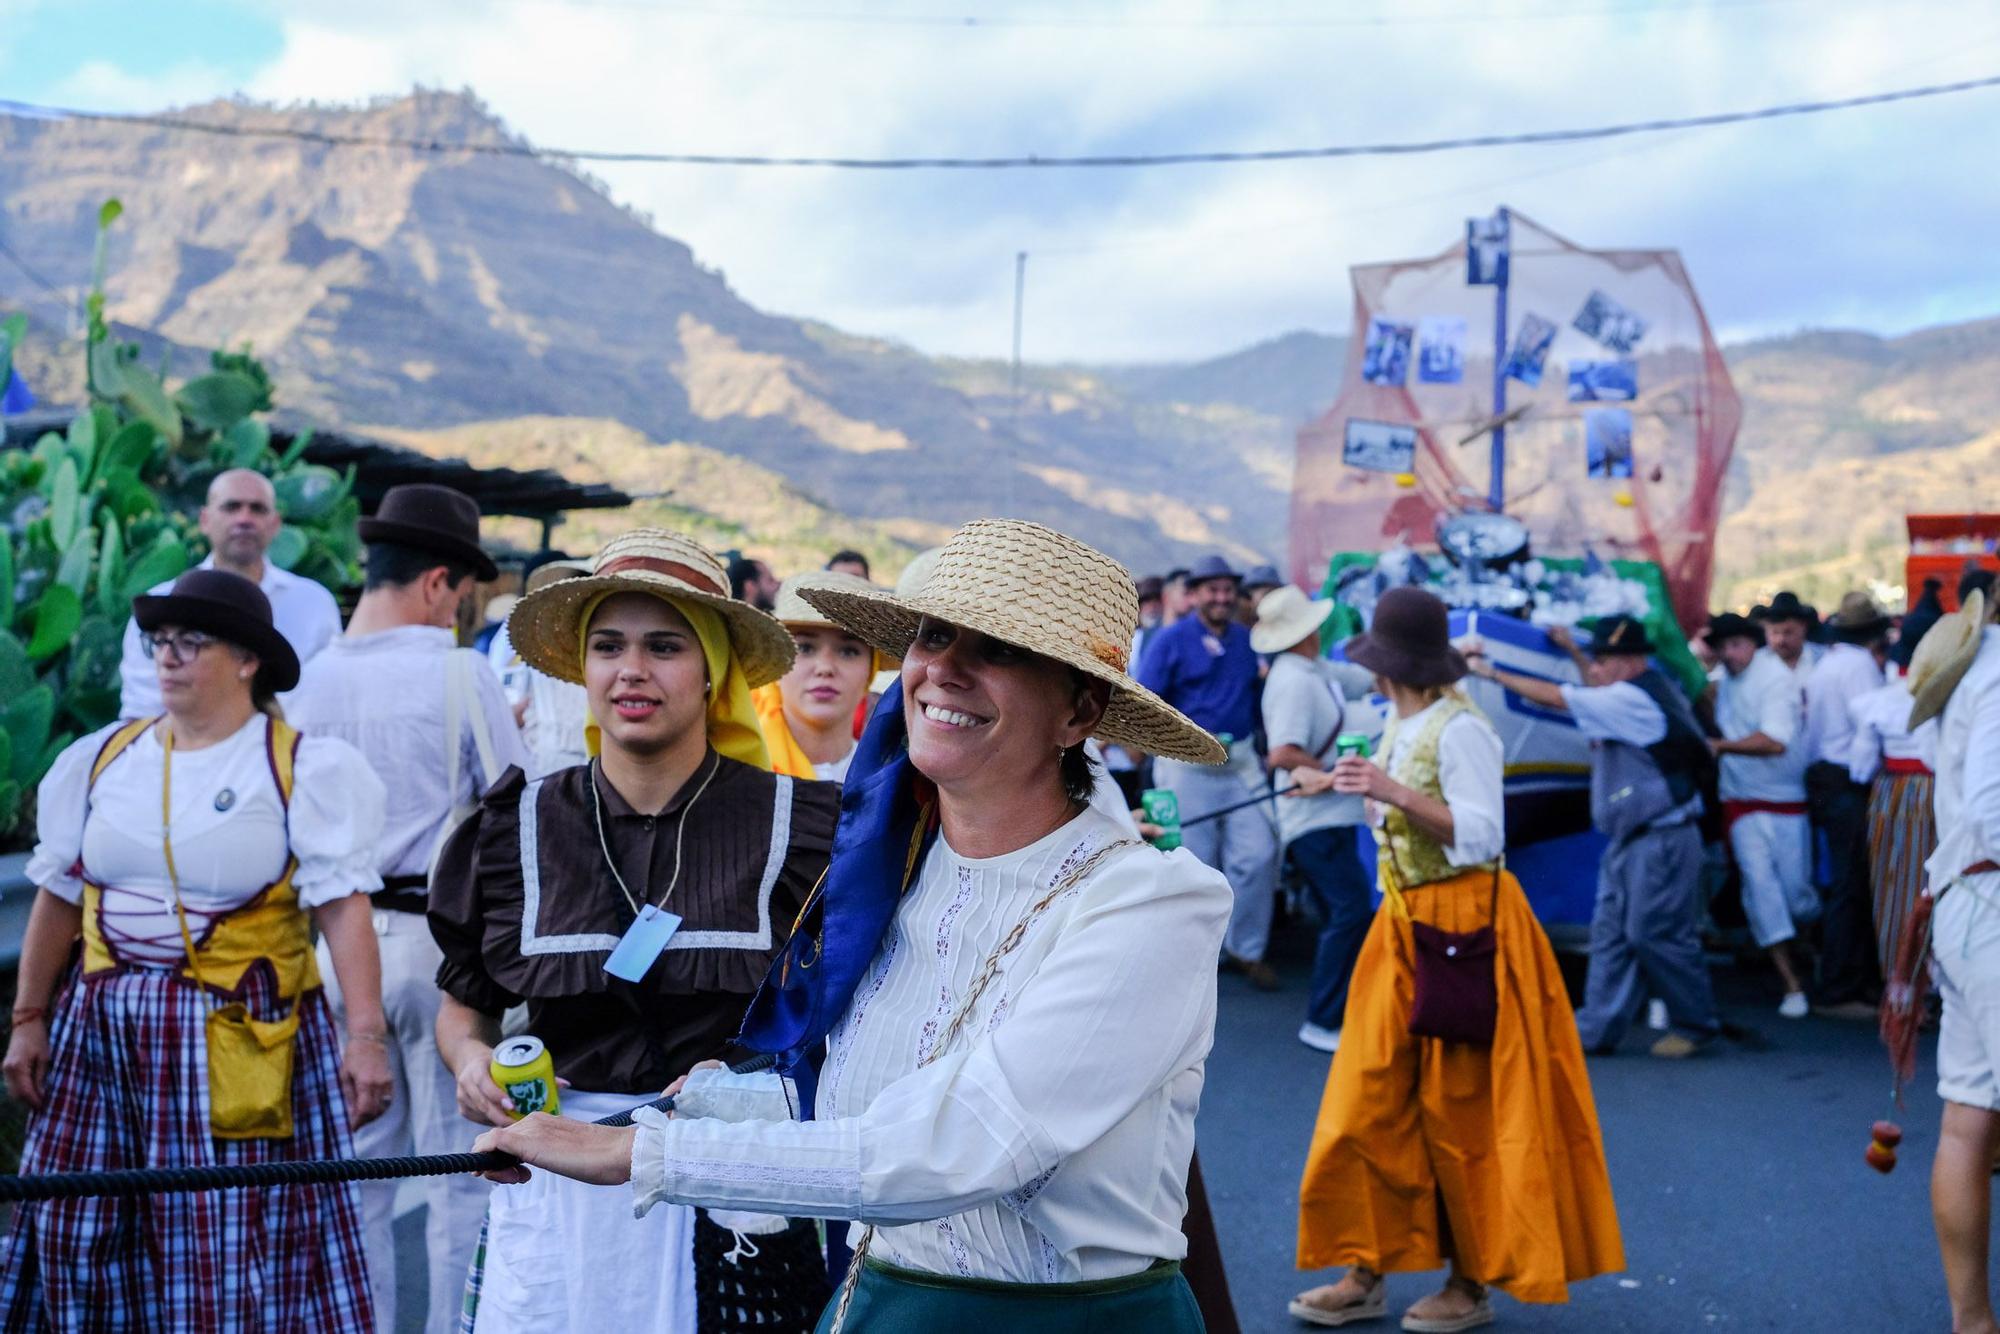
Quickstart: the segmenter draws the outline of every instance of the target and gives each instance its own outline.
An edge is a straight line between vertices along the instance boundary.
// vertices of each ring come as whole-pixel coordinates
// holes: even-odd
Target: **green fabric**
[[[1204,1326],[1195,1300],[1176,1262],[1160,1262],[1138,1274],[1116,1279],[1060,1284],[1021,1284],[958,1278],[900,1268],[869,1258],[864,1262],[842,1334],[981,1334],[1030,1330],[1037,1334],[1108,1334],[1112,1331],[1145,1331],[1149,1334],[1202,1334]],[[817,1334],[828,1334],[838,1302],[838,1293],[819,1322]]]

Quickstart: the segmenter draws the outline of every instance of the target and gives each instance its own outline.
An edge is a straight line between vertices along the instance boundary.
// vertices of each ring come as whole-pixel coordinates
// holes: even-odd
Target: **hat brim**
[[[1348,660],[1400,684],[1421,688],[1454,684],[1468,675],[1469,667],[1463,654],[1457,648],[1448,646],[1442,655],[1425,657],[1408,653],[1380,641],[1365,632],[1346,640],[1343,651]]]
[[[790,670],[796,652],[790,631],[774,618],[741,601],[709,592],[670,576],[636,568],[613,575],[590,575],[561,580],[523,595],[506,622],[509,639],[524,662],[547,675],[576,684],[584,682],[579,652],[582,611],[591,600],[606,593],[631,592],[698,603],[716,612],[725,623],[736,664],[752,690],[780,679]]]
[[[1893,624],[1890,617],[1883,615],[1849,626],[1834,621],[1827,626],[1838,643],[1864,643],[1887,633]]]
[[[356,524],[357,537],[364,543],[390,543],[414,548],[461,560],[469,564],[480,581],[489,582],[497,578],[499,569],[490,556],[479,546],[437,529],[370,517],[359,519]]]
[[[1227,759],[1227,751],[1215,738],[1132,677],[1121,667],[1129,645],[1099,645],[1103,658],[1051,629],[1047,619],[1031,619],[1000,607],[983,607],[919,595],[900,596],[889,590],[865,591],[816,587],[809,579],[799,587],[800,596],[839,625],[890,657],[906,657],[920,623],[926,616],[974,631],[1076,669],[1113,687],[1106,710],[1093,734],[1100,741],[1195,764],[1221,764]]]
[[[207,598],[164,594],[136,596],[133,600],[133,616],[142,631],[150,632],[166,624],[205,632],[255,655],[260,660],[256,683],[259,689],[275,694],[292,690],[298,683],[302,667],[294,648],[273,625],[221,602]]]
[[[1276,623],[1259,623],[1250,629],[1250,640],[1253,651],[1262,654],[1276,654],[1289,650],[1311,635],[1316,634],[1330,617],[1335,607],[1332,601],[1310,602],[1308,615]]]
[[[1912,730],[1941,715],[1950,697],[1972,665],[1982,642],[1986,608],[1983,594],[1974,589],[1959,610],[1939,618],[1925,635],[1910,663],[1908,682],[1913,701],[1908,727]]]

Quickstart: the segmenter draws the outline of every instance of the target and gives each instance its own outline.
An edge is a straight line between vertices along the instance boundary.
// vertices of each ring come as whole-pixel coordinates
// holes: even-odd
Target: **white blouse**
[[[1485,718],[1473,713],[1462,713],[1445,724],[1438,740],[1439,776],[1445,802],[1453,818],[1455,842],[1444,850],[1450,866],[1465,867],[1492,861],[1504,852],[1504,748],[1497,732]],[[1394,749],[1379,761],[1392,778],[1407,783],[1404,767],[1431,715],[1444,701],[1439,701],[1398,722]],[[1373,822],[1380,827],[1382,813],[1378,811]]]
[[[283,874],[288,854],[299,858],[293,884],[304,908],[382,887],[373,860],[384,820],[385,788],[358,752],[335,738],[306,735],[299,742],[290,810],[280,800],[267,749],[266,718],[258,713],[230,738],[209,747],[173,752],[171,830],[175,864],[191,930],[199,934],[213,917],[239,907]],[[156,727],[125,748],[91,788],[89,773],[107,738],[122,724],[112,724],[65,748],[38,788],[38,841],[26,868],[27,878],[70,903],[82,902],[85,878],[106,887],[103,905],[120,957],[139,962],[176,963],[185,958],[161,836],[161,802],[164,750]]]
[[[663,1199],[727,1209],[863,1220],[880,1225],[871,1252],[887,1262],[945,1275],[1033,1283],[1091,1280],[1137,1273],[1158,1259],[1183,1257],[1187,1172],[1216,1006],[1215,966],[1232,898],[1226,879],[1188,854],[1136,846],[1113,854],[1029,928],[950,1048],[922,1068],[994,948],[1047,891],[1097,848],[1126,836],[1114,820],[1088,809],[1037,843],[998,858],[965,859],[938,838],[829,1044],[816,1121],[725,1121],[642,1113],[631,1166],[638,1213]]]

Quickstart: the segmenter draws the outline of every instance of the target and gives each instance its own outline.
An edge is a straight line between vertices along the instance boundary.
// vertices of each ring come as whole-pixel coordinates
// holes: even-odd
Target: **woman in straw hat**
[[[1088,804],[1094,779],[1082,747],[1088,736],[1201,763],[1221,760],[1219,744],[1128,676],[1125,659],[1138,612],[1130,575],[1107,557],[1036,524],[984,520],[958,531],[919,592],[801,589],[827,617],[904,662],[900,682],[873,716],[849,776],[835,867],[746,1022],[745,1037],[796,1071],[825,1050],[813,1121],[730,1121],[687,1113],[703,1099],[706,1071],[689,1077],[675,1118],[646,1113],[637,1129],[596,1129],[536,1116],[481,1140],[543,1168],[598,1181],[632,1181],[641,1210],[669,1200],[854,1219],[857,1260],[820,1329],[880,1332],[996,1328],[1200,1330],[1202,1321],[1179,1269],[1188,1166],[1215,1005],[1215,964],[1231,900],[1227,883],[1187,853],[1150,850]]]
[[[865,641],[835,624],[800,595],[800,583],[809,577],[821,589],[851,592],[875,587],[866,580],[837,570],[789,578],[780,585],[773,614],[792,636],[796,652],[794,664],[784,677],[753,692],[753,699],[776,772],[834,781],[845,778],[856,742],[857,720],[876,672],[885,666],[885,659]]]
[[[528,665],[587,690],[593,761],[534,780],[510,769],[448,842],[430,883],[430,922],[443,954],[438,1047],[456,1077],[461,1112],[481,1125],[510,1125],[512,1105],[489,1071],[504,1011],[525,1005],[527,1029],[553,1056],[562,1116],[587,1121],[632,1107],[697,1062],[727,1055],[746,1005],[827,863],[838,789],[773,773],[749,695],[790,667],[792,639],[775,620],[728,596],[724,569],[704,548],[677,533],[638,529],[607,544],[588,573],[526,594],[509,621],[511,639]],[[728,1299],[761,1329],[807,1328],[827,1289],[814,1227],[782,1218],[663,1208],[635,1224],[627,1195],[544,1176],[526,1189],[497,1193],[491,1202],[483,1264],[470,1295],[478,1331],[682,1331],[710,1327]]]
[[[1341,1045],[1333,1060],[1301,1188],[1300,1268],[1350,1266],[1340,1282],[1310,1290],[1291,1303],[1292,1315],[1315,1325],[1340,1326],[1385,1314],[1385,1272],[1451,1269],[1446,1286],[1410,1307],[1401,1327],[1436,1334],[1490,1324],[1489,1284],[1527,1302],[1566,1302],[1567,1283],[1623,1267],[1622,1247],[1580,1041],[1554,955],[1515,878],[1504,869],[1502,745],[1492,726],[1455,686],[1469,668],[1451,642],[1444,603],[1418,588],[1385,593],[1368,632],[1347,641],[1346,657],[1375,672],[1393,714],[1375,760],[1349,755],[1335,765],[1333,790],[1365,797],[1381,814],[1378,863],[1383,899],[1353,974]]]
[[[4,1075],[9,1093],[32,1109],[20,1168],[32,1174],[350,1158],[352,1127],[380,1115],[393,1094],[368,893],[381,887],[374,850],[384,822],[385,789],[356,749],[333,737],[303,736],[276,716],[275,694],[297,685],[301,665],[256,583],[220,569],[185,572],[166,594],[137,597],[133,612],[158,673],[165,714],[106,726],[60,754],[38,790],[39,839],[25,872],[40,887],[24,937]],[[354,1185],[288,1185],[268,1189],[63,1200],[20,1207],[0,1271],[0,1320],[10,1329],[374,1330],[375,1320],[362,1247],[361,1207]],[[313,953],[312,927],[319,928],[347,1003],[344,1053]]]

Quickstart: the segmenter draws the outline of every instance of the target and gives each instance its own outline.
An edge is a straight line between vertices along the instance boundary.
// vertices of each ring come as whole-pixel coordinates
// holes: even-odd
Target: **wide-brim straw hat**
[[[980,520],[954,533],[920,587],[910,592],[831,586],[821,574],[803,578],[799,594],[838,624],[886,654],[900,658],[908,652],[921,621],[928,617],[966,628],[1071,667],[1112,687],[1107,709],[1093,735],[1105,742],[1191,763],[1220,764],[1228,754],[1214,737],[1139,683],[1127,672],[1129,648],[1139,617],[1133,577],[1122,565],[1087,545],[1038,524],[1015,520]]]
[[[715,611],[725,622],[734,658],[751,689],[778,680],[789,670],[796,652],[790,632],[773,617],[729,596],[726,570],[712,553],[686,535],[662,529],[642,528],[617,536],[598,553],[587,575],[558,580],[523,596],[508,619],[508,635],[522,661],[552,677],[579,684],[584,680],[579,656],[583,609],[602,593],[636,592],[697,603]]]
[[[799,590],[802,583],[811,578],[817,587],[850,591],[863,591],[880,588],[870,581],[843,571],[822,571],[809,574],[794,575],[781,582],[774,604],[773,617],[788,628],[828,628],[851,633],[803,598]]]
[[[1912,730],[1942,713],[1949,698],[1974,661],[1981,643],[1986,607],[1985,597],[1979,590],[1972,590],[1958,610],[1940,617],[1924,635],[1912,657],[1908,671],[1907,686],[1914,700],[1908,725]]]
[[[1330,601],[1314,602],[1294,586],[1282,585],[1269,592],[1258,605],[1256,621],[1250,632],[1251,649],[1260,654],[1279,654],[1289,650],[1320,630],[1336,606]]]

